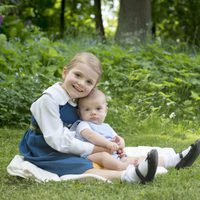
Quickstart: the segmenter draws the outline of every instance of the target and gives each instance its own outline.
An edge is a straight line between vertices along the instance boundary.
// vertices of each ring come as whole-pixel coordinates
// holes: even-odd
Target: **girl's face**
[[[97,82],[99,76],[95,70],[91,69],[92,68],[84,64],[81,63],[77,65],[77,66],[70,69],[64,68],[62,76],[64,80],[64,81],[62,84],[62,86],[67,92],[71,98],[75,99],[87,96],[95,86]]]

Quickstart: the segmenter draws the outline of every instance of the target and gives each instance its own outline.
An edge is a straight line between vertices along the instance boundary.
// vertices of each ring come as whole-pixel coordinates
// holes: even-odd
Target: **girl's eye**
[[[81,76],[79,73],[75,73],[75,75],[77,78]]]
[[[89,111],[88,107],[86,110],[85,108],[85,111]]]
[[[87,84],[92,85],[93,83],[91,80],[87,80]]]
[[[101,107],[98,107],[97,110],[101,110]]]

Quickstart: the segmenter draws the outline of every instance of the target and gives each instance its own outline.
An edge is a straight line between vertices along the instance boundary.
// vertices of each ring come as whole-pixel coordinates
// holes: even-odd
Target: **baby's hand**
[[[126,157],[126,155],[124,149],[120,149],[120,145],[119,148],[117,152],[117,153],[120,158],[125,157]]]
[[[118,150],[119,148],[118,144],[117,144],[114,142],[110,142],[106,145],[106,149],[107,148],[112,152],[114,152]]]

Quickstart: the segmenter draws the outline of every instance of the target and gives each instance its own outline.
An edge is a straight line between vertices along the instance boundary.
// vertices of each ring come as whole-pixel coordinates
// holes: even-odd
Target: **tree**
[[[120,0],[120,7],[118,21],[118,25],[116,33],[116,39],[119,40],[129,37],[136,36],[143,40],[145,38],[146,34],[150,29],[151,19],[151,1],[149,0]]]
[[[95,14],[95,19],[96,29],[102,40],[105,41],[106,37],[105,39],[105,35],[103,23],[101,9],[101,0],[94,0]]]
[[[60,22],[60,36],[62,39],[64,35],[65,25],[65,20],[64,16],[65,10],[65,0],[62,0],[61,3],[61,7]]]

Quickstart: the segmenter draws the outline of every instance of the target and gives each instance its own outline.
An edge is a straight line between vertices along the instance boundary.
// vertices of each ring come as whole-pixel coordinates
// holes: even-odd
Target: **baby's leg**
[[[93,162],[94,162],[102,166],[107,169],[114,170],[125,170],[129,164],[128,162],[122,162],[119,160],[118,160],[115,158],[110,154],[106,152],[101,152],[93,154],[92,154],[87,157],[87,158]]]

